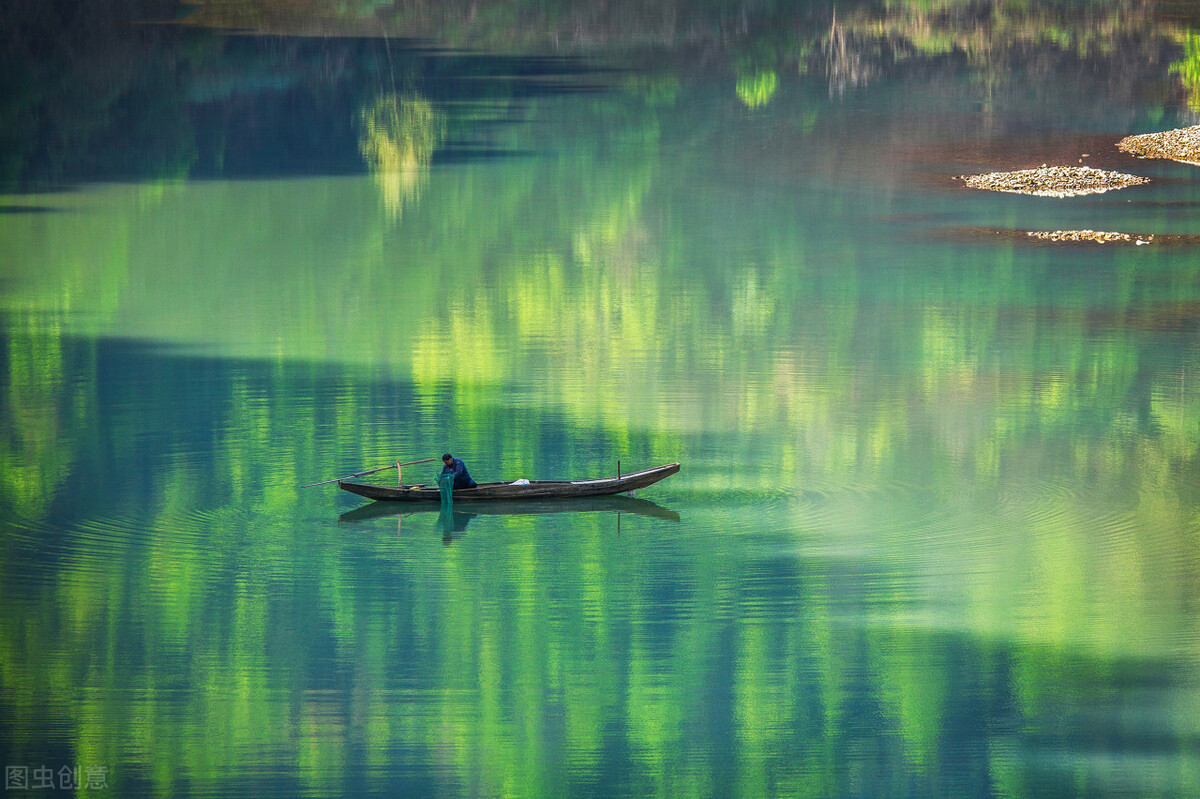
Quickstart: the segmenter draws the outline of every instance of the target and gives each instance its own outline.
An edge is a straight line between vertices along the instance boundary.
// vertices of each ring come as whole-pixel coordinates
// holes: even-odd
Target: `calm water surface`
[[[1194,166],[1123,157],[1119,137],[1195,123],[1188,83],[1197,34],[1179,7],[1083,2],[1063,12],[891,9],[703,10],[651,24],[633,12],[571,28],[572,13],[434,21],[363,8],[343,18],[279,22],[264,1],[260,35],[217,33],[248,22],[202,3],[184,27],[45,15],[32,2],[13,6],[0,214],[0,754],[61,794],[66,765],[114,796],[1200,796],[1200,258],[1187,238],[1147,245],[1039,245],[1024,232],[1065,228],[1196,236],[1200,178]],[[682,472],[628,500],[560,513],[473,513],[371,507],[335,488],[300,484],[451,450],[481,479],[591,477],[680,460]],[[1152,184],[1092,197],[1053,199],[965,191],[955,175],[1052,163],[1134,170]],[[412,42],[430,24],[450,49]],[[298,36],[318,24],[365,36]],[[404,470],[406,479],[431,480],[425,464]]]

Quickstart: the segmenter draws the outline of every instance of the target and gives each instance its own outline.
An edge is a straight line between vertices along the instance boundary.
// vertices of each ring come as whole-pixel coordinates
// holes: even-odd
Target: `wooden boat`
[[[457,489],[453,491],[454,503],[489,500],[550,499],[604,496],[617,494],[647,487],[679,471],[680,463],[673,463],[616,477],[571,481],[530,481],[524,484],[505,482],[478,483],[475,488]],[[440,502],[440,493],[437,487],[424,484],[396,486],[385,486],[339,479],[338,488],[375,500],[415,502]]]

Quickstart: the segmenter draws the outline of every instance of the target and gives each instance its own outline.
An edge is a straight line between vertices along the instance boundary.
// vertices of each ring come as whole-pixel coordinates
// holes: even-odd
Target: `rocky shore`
[[[1200,125],[1155,133],[1130,136],[1120,140],[1117,145],[1120,150],[1145,158],[1156,158],[1167,159],[1194,165],[1200,165]]]

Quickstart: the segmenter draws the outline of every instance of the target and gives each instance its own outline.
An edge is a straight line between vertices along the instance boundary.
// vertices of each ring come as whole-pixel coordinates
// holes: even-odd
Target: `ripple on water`
[[[961,537],[961,531],[979,520],[971,520],[972,508],[937,493],[926,484],[902,480],[813,484],[799,491],[742,491],[735,494],[702,498],[703,506],[695,510],[681,508],[687,521],[686,534],[700,536],[718,534],[728,539],[731,555],[751,554],[755,558],[887,559],[912,556],[922,548]]]
[[[786,552],[806,557],[921,563],[924,573],[953,573],[969,561],[977,569],[990,569],[988,552],[1009,551],[1014,540],[1061,531],[1084,537],[1099,548],[1123,548],[1137,534],[1138,518],[1133,508],[1108,496],[1097,496],[1071,481],[1030,479],[954,492],[936,491],[928,485],[907,481],[860,482],[816,485],[770,503],[753,505],[758,511],[727,519],[726,530],[752,533],[751,526],[768,524],[773,538],[759,541],[762,555]]]
[[[1017,518],[1033,521],[1052,519],[1058,516],[1074,495],[1074,491],[1069,484],[1059,481],[1030,479],[1026,480],[1006,480],[997,489],[994,502],[995,511],[1007,518]]]
[[[995,506],[998,518],[1010,525],[1015,523],[1025,528],[1048,529],[1064,526],[1072,526],[1083,529],[1093,541],[1117,541],[1126,539],[1137,531],[1138,524],[1137,515],[1129,505],[1108,495],[1069,482],[1037,480],[1006,482],[997,492]]]
[[[6,564],[10,577],[38,582],[55,579],[56,572],[65,570],[78,574],[111,573],[115,563],[124,563],[130,551],[143,547],[166,545],[172,556],[186,558],[213,546],[214,539],[228,537],[253,528],[255,515],[248,511],[224,509],[191,509],[180,513],[154,516],[124,515],[100,515],[60,524],[53,516],[36,519],[16,515],[0,520],[0,529],[10,545]]]
[[[875,535],[884,535],[900,529],[907,529],[933,518],[942,510],[935,493],[928,486],[908,481],[881,481],[843,483],[827,486],[815,486],[803,492],[801,500],[794,505],[795,523],[800,527],[812,530],[857,528],[866,525]]]

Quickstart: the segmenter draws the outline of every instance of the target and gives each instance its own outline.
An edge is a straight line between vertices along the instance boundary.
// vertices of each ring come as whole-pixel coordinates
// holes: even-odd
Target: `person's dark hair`
[[[450,453],[447,453],[443,454],[442,459],[444,461],[452,460],[452,456]]]

